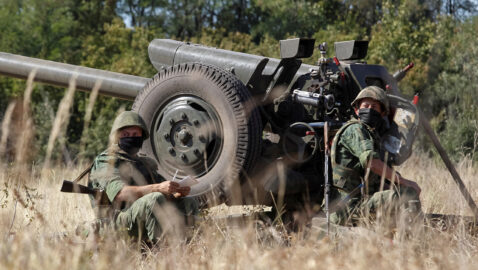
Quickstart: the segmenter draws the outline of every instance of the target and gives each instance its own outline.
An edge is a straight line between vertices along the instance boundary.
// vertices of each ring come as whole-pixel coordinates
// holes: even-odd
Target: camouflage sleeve
[[[125,184],[120,174],[119,168],[116,168],[113,162],[113,158],[107,155],[101,154],[95,159],[93,168],[92,168],[89,179],[91,187],[105,190],[106,193],[109,200],[112,202],[116,196],[121,190],[125,185]]]
[[[159,183],[165,181],[165,178],[158,173],[157,174],[158,166],[155,160],[149,157],[145,156],[139,156],[139,160],[146,166],[148,170],[152,175],[153,180],[155,183]]]
[[[374,140],[372,136],[369,131],[365,127],[360,124],[353,124],[347,128],[344,132],[341,137],[341,142],[343,146],[349,150],[351,154],[357,157],[362,167],[366,168],[369,160],[377,158],[379,160],[380,156],[376,149],[374,149]]]
[[[113,202],[114,199],[117,195],[122,189],[125,185],[123,181],[121,180],[113,180],[109,182],[106,187],[106,193],[110,202]]]

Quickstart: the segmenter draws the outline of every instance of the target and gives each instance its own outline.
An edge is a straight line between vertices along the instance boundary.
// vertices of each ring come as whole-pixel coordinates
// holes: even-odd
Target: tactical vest
[[[339,189],[341,193],[350,193],[354,189],[361,183],[363,182],[365,171],[361,172],[356,171],[355,169],[349,168],[337,162],[337,145],[339,141],[341,136],[346,129],[353,124],[359,123],[365,127],[370,134],[370,135],[374,140],[374,147],[377,146],[377,142],[379,142],[379,140],[371,128],[367,125],[363,123],[358,120],[351,120],[343,126],[339,130],[336,134],[332,144],[331,153],[331,158],[333,177],[333,183],[335,187]]]

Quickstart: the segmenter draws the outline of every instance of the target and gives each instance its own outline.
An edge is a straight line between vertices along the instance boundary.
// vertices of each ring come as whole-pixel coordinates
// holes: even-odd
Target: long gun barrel
[[[28,57],[0,52],[0,74],[23,79],[27,79],[30,73],[36,69],[35,81],[63,87],[67,87],[72,77],[76,75],[76,85],[78,89],[86,91],[91,91],[97,81],[101,81],[100,94],[131,100],[133,100],[137,94],[145,85],[150,79],[142,77],[102,70],[62,63]]]
[[[167,39],[155,39],[150,44],[148,50],[151,62],[158,70],[178,64],[189,62],[197,62],[210,64],[230,71],[235,74],[246,86],[259,65],[261,73],[264,68],[264,73],[268,75],[272,74],[279,63],[280,59],[270,59],[265,57],[249,54],[214,48],[196,44]]]
[[[159,70],[178,64],[192,62],[199,62],[205,64],[213,65],[229,71],[239,78],[244,84],[250,88],[253,94],[263,94],[269,88],[273,87],[277,83],[283,83],[288,84],[295,78],[308,72],[314,66],[303,64],[298,67],[296,62],[286,59],[281,59],[271,58],[250,54],[226,50],[185,42],[167,39],[155,39],[149,44],[148,51],[150,60],[154,67]]]

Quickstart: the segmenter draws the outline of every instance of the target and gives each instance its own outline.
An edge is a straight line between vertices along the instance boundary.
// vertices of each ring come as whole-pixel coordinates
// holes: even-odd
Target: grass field
[[[384,237],[378,226],[372,224],[369,228],[352,230],[319,239],[313,229],[305,229],[297,233],[286,234],[277,226],[259,226],[252,220],[240,225],[226,225],[219,221],[201,222],[191,233],[191,239],[187,242],[180,239],[165,241],[158,247],[141,251],[137,243],[111,233],[97,241],[92,237],[85,238],[74,233],[78,224],[92,221],[94,217],[87,196],[59,192],[62,179],[72,179],[80,173],[82,168],[57,167],[40,173],[40,168],[16,169],[4,165],[0,173],[0,235],[2,242],[0,249],[0,269],[353,269],[476,269],[478,264],[478,239],[467,232],[462,225],[452,231],[444,232],[429,227],[419,226],[406,237],[396,234],[393,238]],[[421,198],[425,212],[472,215],[447,171],[421,155],[414,155],[399,169],[403,176],[417,181],[422,187]],[[458,170],[474,198],[478,199],[478,184],[475,180],[476,171],[470,162],[464,160],[458,164]]]
[[[297,232],[287,233],[280,222],[267,226],[251,218],[239,223],[225,223],[223,219],[202,221],[189,231],[189,239],[170,237],[152,249],[143,247],[135,241],[109,230],[96,239],[92,234],[85,238],[77,228],[79,224],[89,224],[95,219],[87,195],[60,193],[60,185],[64,179],[74,179],[86,166],[68,167],[54,166],[48,169],[55,141],[63,136],[67,123],[74,90],[73,82],[60,104],[54,120],[44,165],[23,166],[28,160],[33,131],[29,108],[34,73],[29,79],[22,104],[24,109],[19,123],[14,123],[19,134],[9,134],[17,139],[17,154],[12,164],[0,163],[0,269],[217,269],[427,269],[478,269],[478,238],[469,233],[463,224],[458,224],[453,230],[443,231],[424,225],[416,226],[408,230],[408,234],[400,233],[406,228],[400,224],[395,234],[384,231],[379,223],[371,224],[364,228],[344,229],[337,233],[333,231],[327,238],[312,226],[303,228]],[[471,212],[449,174],[440,163],[431,161],[423,154],[417,153],[398,169],[404,177],[417,181],[422,189],[421,198],[424,212],[471,216]],[[465,157],[456,167],[474,199],[478,200],[477,168]],[[0,143],[0,154],[5,154],[7,138],[11,129],[10,119],[14,105],[8,107],[3,119]],[[89,110],[85,117],[85,122],[89,122],[95,97],[90,96]]]

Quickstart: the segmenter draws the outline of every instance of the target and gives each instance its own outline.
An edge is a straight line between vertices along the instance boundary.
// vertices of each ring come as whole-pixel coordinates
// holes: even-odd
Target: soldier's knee
[[[160,204],[165,203],[166,199],[162,193],[158,192],[153,192],[142,197],[135,202],[132,206],[134,208],[139,212],[141,216],[150,216],[156,204]]]
[[[159,192],[154,192],[147,195],[145,196],[150,196],[150,199],[152,203],[162,204],[167,201],[165,195]]]
[[[139,199],[140,200],[144,201],[144,205],[145,204],[150,208],[154,206],[156,204],[161,204],[167,201],[166,200],[165,196],[162,193],[158,192],[153,192],[146,195]]]
[[[385,191],[377,192],[372,195],[372,197],[370,197],[366,203],[366,208],[370,211],[374,211],[380,208],[387,207],[389,207],[393,205],[398,202],[399,197],[397,192],[393,190],[387,190]]]

